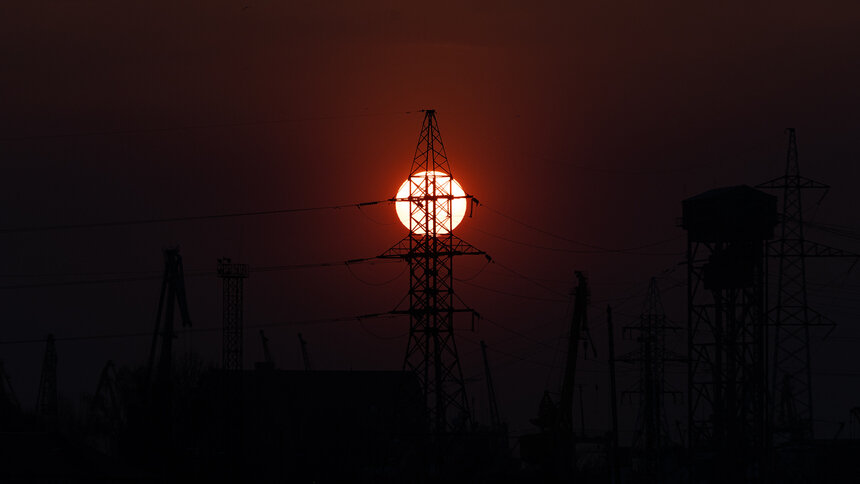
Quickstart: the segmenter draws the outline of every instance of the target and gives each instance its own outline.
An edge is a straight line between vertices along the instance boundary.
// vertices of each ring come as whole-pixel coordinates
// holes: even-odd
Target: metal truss
[[[711,473],[715,482],[743,482],[759,479],[765,457],[767,412],[766,391],[766,317],[764,309],[764,241],[718,242],[690,242],[687,249],[688,291],[688,440],[694,455],[705,456],[714,466]],[[710,273],[713,264],[732,266],[726,258],[734,258],[741,252],[745,264],[752,264],[752,280],[721,281]]]
[[[222,280],[223,293],[222,304],[223,329],[222,368],[227,371],[238,371],[242,369],[243,359],[243,281],[249,274],[249,268],[247,264],[235,264],[228,258],[218,259],[218,275]]]
[[[649,285],[648,292],[640,317],[638,325],[625,327],[624,332],[635,336],[639,344],[639,349],[620,357],[618,361],[639,364],[639,378],[635,390],[622,393],[622,398],[634,393],[639,395],[639,406],[635,432],[632,446],[640,459],[637,471],[639,482],[650,483],[663,482],[662,465],[665,451],[669,443],[669,429],[665,411],[665,395],[670,394],[675,398],[678,393],[666,389],[664,369],[666,361],[686,361],[686,359],[667,350],[665,340],[667,331],[676,331],[677,327],[668,325],[661,299],[656,279],[652,278]]]
[[[434,430],[440,433],[461,431],[471,422],[471,415],[454,335],[454,313],[472,310],[454,308],[453,261],[454,256],[486,254],[450,233],[453,228],[452,211],[451,172],[436,122],[435,111],[426,109],[421,132],[410,172],[410,191],[408,199],[410,203],[409,235],[383,254],[380,258],[398,258],[407,261],[410,271],[409,310],[396,311],[410,315],[410,328],[403,368],[415,373],[421,385]],[[445,176],[428,175],[434,172],[441,173]]]
[[[784,176],[759,185],[758,188],[782,190],[783,213],[781,222],[782,230],[781,237],[768,245],[768,256],[778,259],[778,281],[775,305],[768,309],[769,319],[774,328],[773,368],[771,381],[772,401],[771,421],[774,444],[809,442],[813,437],[813,411],[810,342],[810,329],[822,326],[833,327],[833,323],[809,307],[807,298],[806,279],[806,259],[812,257],[857,257],[856,254],[804,240],[802,205],[802,191],[808,189],[829,189],[828,185],[800,176],[795,130],[791,128],[787,130],[789,137]]]

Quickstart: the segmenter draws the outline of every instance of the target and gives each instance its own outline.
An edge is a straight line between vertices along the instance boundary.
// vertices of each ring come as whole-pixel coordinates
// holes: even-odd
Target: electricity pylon
[[[454,335],[454,314],[458,312],[474,312],[467,308],[454,307],[453,258],[460,255],[479,255],[484,253],[452,234],[453,214],[452,175],[440,134],[434,110],[425,110],[425,116],[409,175],[410,191],[408,198],[410,208],[409,233],[404,239],[383,254],[381,258],[398,258],[406,260],[410,270],[409,309],[394,311],[410,315],[410,325],[404,369],[415,373],[422,388],[434,430],[439,433],[463,430],[471,420],[471,415]],[[445,177],[432,175],[433,172],[443,173]]]
[[[639,397],[639,406],[633,445],[641,464],[637,471],[639,482],[650,483],[663,482],[662,463],[665,451],[669,443],[669,432],[665,409],[665,394],[671,394],[674,398],[678,392],[667,391],[664,370],[666,361],[685,361],[682,357],[666,350],[666,332],[680,329],[668,324],[656,279],[651,278],[646,299],[637,325],[625,327],[625,333],[636,334],[635,338],[639,345],[639,349],[620,357],[621,361],[638,364],[639,368],[639,380],[635,389],[624,394],[636,393]]]
[[[783,209],[780,238],[769,244],[769,256],[777,258],[779,264],[778,283],[776,291],[776,304],[768,309],[768,315],[775,332],[771,385],[772,399],[772,428],[774,443],[810,441],[813,437],[813,412],[810,345],[810,329],[817,326],[832,326],[830,322],[808,306],[806,283],[806,259],[812,257],[854,257],[855,255],[844,251],[805,240],[803,230],[802,191],[812,189],[829,189],[828,185],[800,176],[795,130],[790,127],[787,131],[789,137],[785,173],[782,177],[760,184],[758,188],[782,190]]]

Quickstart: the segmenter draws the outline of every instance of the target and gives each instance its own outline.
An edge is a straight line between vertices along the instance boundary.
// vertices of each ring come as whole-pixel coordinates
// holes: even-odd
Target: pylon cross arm
[[[756,185],[756,188],[769,189],[802,188],[800,189],[830,189],[829,185],[801,176],[794,176],[790,177],[782,176],[772,180]]]

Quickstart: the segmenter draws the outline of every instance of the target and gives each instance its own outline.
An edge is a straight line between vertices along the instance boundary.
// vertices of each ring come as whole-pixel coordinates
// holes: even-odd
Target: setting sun
[[[448,233],[460,223],[465,215],[467,207],[466,195],[459,183],[446,173],[436,171],[432,172],[421,172],[411,177],[402,184],[397,193],[396,212],[402,224],[416,234],[424,234],[426,226],[430,226],[430,232],[434,235]],[[435,217],[431,216],[429,222],[425,220],[426,215],[425,204],[435,203]]]

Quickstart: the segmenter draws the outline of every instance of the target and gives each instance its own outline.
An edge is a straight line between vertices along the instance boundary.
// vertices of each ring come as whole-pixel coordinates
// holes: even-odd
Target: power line
[[[551,232],[506,214],[481,202],[481,206],[500,216],[525,227],[548,236],[574,244],[604,252],[617,253],[629,253],[641,249],[652,247],[676,240],[681,239],[683,235],[678,236],[637,246],[626,248],[614,249],[591,244],[573,239]],[[675,255],[673,254],[659,254],[662,255]]]
[[[458,282],[471,286],[488,291],[509,296],[517,297],[527,299],[550,302],[567,302],[567,300],[563,299],[544,298],[544,297],[531,296],[500,290],[491,288],[484,286],[471,282],[462,280]]]
[[[853,240],[860,240],[860,232],[856,229],[852,227],[843,225],[809,222],[805,222],[804,225],[813,228],[846,238]]]
[[[514,239],[486,231],[476,227],[470,227],[470,229],[486,235],[492,237],[511,243],[524,246],[548,251],[578,254],[587,254],[614,253],[630,255],[677,256],[683,255],[683,252],[646,252],[634,251],[631,249],[576,249],[550,246],[532,243]],[[671,239],[655,242],[655,245],[675,240],[684,236],[680,236]]]
[[[496,348],[492,346],[487,346],[490,350],[517,360],[531,363],[553,369],[555,368],[555,365],[549,364],[536,360],[530,359],[530,357],[526,357],[512,353]],[[470,338],[464,336],[460,336],[464,339],[474,344],[478,344],[478,342]],[[497,368],[505,364],[504,362],[495,365],[496,369]]]
[[[287,321],[246,325],[245,328],[263,328],[338,323],[336,322],[360,321],[377,318],[392,318],[397,316],[389,313],[376,313],[356,316]],[[53,338],[58,342],[64,341],[68,342],[94,340],[152,336],[153,331],[141,331],[139,332],[109,333],[94,335],[77,335]],[[40,343],[44,343],[45,337],[0,341],[0,345],[6,345]],[[222,331],[222,326],[194,328],[188,328],[176,333],[202,333]]]
[[[346,115],[336,115],[296,118],[284,118],[227,123],[194,124],[190,125],[146,128],[90,131],[60,134],[52,134],[6,137],[0,138],[0,142],[57,139],[105,136],[128,135],[150,134],[181,131],[258,126],[316,121],[346,119],[402,114],[411,114],[412,110],[403,112],[366,113]]]
[[[498,327],[510,333],[526,340],[533,343],[555,351],[556,347],[548,344],[539,340],[533,338],[519,331],[513,329],[509,327],[491,319],[481,316],[481,320],[486,321],[493,325]]]
[[[154,218],[130,220],[86,223],[74,224],[0,228],[0,234],[35,232],[80,229],[103,228],[177,222],[256,216],[296,213],[347,208],[354,208],[389,203],[394,203],[395,198],[382,200],[335,205],[328,205],[312,207],[294,208],[212,214],[175,217]]]
[[[398,274],[393,277],[381,282],[374,282],[368,281],[360,277],[354,272],[350,266],[350,264],[345,264],[350,274],[357,280],[362,283],[366,285],[375,287],[382,286],[389,284],[398,279],[405,273],[408,267],[404,266],[402,270]],[[398,261],[389,261],[392,262],[400,262]]]
[[[565,294],[551,288],[521,273],[503,264],[502,264],[495,260],[492,262],[504,269],[512,274],[537,286],[554,294],[564,297],[569,297],[571,294]]]
[[[18,284],[4,285],[0,286],[0,291],[7,290],[39,288],[58,287],[82,285],[103,284],[119,283],[160,280],[164,275],[151,272],[146,275],[131,277],[108,278],[64,281],[58,281]],[[260,266],[251,267],[250,272],[273,272],[325,267],[349,266],[353,264],[375,261],[377,257],[351,259],[343,261],[286,265]],[[217,275],[217,271],[196,271],[184,273],[186,277],[196,277]],[[380,263],[389,263],[389,261],[380,261]]]

